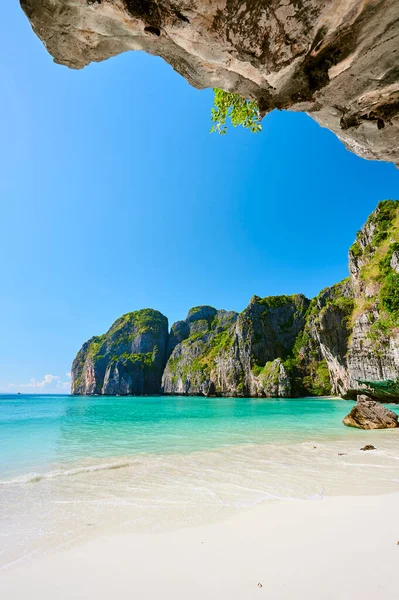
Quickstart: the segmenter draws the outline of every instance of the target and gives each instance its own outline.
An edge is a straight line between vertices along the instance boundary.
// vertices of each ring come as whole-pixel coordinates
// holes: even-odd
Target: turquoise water
[[[150,453],[180,453],[253,443],[292,443],[329,437],[341,438],[354,433],[342,425],[342,419],[354,404],[340,400],[320,399],[255,399],[184,397],[92,397],[15,395],[0,397],[0,480],[30,472],[42,472],[55,463],[62,463],[89,457],[112,457]]]
[[[0,568],[6,568],[38,555],[103,534],[119,532],[156,531],[215,521],[260,503],[278,499],[321,499],[327,495],[383,494],[399,491],[399,430],[364,431],[343,427],[342,420],[353,406],[352,402],[320,398],[290,399],[250,399],[186,397],[90,397],[0,395]],[[359,449],[366,444],[374,444],[378,450],[364,453]]]

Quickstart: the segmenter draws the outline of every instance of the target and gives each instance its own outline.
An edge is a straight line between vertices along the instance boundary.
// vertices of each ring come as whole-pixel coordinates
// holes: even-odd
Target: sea
[[[161,396],[149,397],[81,397],[53,395],[20,395],[0,395],[0,569],[6,569],[41,555],[110,533],[162,531],[222,520],[241,510],[248,510],[259,503],[275,501],[321,501],[328,495],[376,495],[399,492],[399,429],[366,431],[345,427],[341,421],[355,403],[349,401],[327,398],[274,399]],[[375,445],[375,450],[361,451],[366,444]],[[389,409],[399,412],[399,405],[390,405]]]

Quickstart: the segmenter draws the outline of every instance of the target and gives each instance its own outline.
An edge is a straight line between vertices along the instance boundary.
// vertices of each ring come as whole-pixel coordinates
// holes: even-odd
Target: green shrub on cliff
[[[380,301],[385,310],[393,316],[395,320],[399,319],[399,274],[392,272],[387,275],[380,291]]]
[[[163,328],[167,322],[167,318],[158,311],[147,308],[128,313],[119,318],[111,327],[108,332],[100,337],[109,336],[120,336],[123,338],[127,329],[134,326],[139,333],[143,333],[147,331],[156,332]]]
[[[392,270],[390,265],[394,252],[399,252],[399,243],[395,242],[391,243],[385,256],[380,260],[378,264],[380,272],[379,280],[382,280],[385,275],[389,274]]]
[[[258,364],[254,364],[252,367],[252,372],[255,376],[259,376],[263,370],[264,367],[263,366]]]
[[[378,247],[388,236],[388,231],[396,215],[396,211],[398,207],[398,202],[394,200],[387,200],[379,202],[376,212],[369,218],[375,225],[375,229],[372,240],[373,247]]]
[[[258,106],[256,102],[244,98],[238,94],[227,92],[214,87],[214,107],[212,108],[211,119],[214,124],[211,129],[211,133],[216,132],[222,135],[227,133],[226,119],[230,119],[231,123],[234,127],[241,126],[249,130],[253,133],[257,133],[261,131],[262,127],[260,123],[260,114]]]
[[[109,362],[120,362],[127,366],[135,364],[139,364],[146,367],[152,368],[154,365],[154,352],[142,353],[129,353],[125,352],[125,353],[114,355],[109,358]]]
[[[358,242],[356,241],[355,241],[350,248],[350,252],[352,253],[353,257],[358,258],[362,255],[362,250]]]
[[[345,325],[346,329],[349,335],[352,328],[351,318],[355,307],[355,302],[353,298],[349,297],[342,296],[338,296],[329,302],[326,306],[334,307],[339,310],[342,314],[342,324]]]
[[[330,380],[330,376],[326,360],[322,360],[316,368],[314,377],[310,388],[313,395],[320,396],[330,395],[332,392],[332,388]]]
[[[363,255],[364,263],[360,271],[360,277],[365,287],[376,291],[368,299],[356,298],[356,305],[352,321],[356,320],[362,312],[366,311],[370,326],[367,336],[373,343],[372,350],[377,355],[383,355],[393,329],[399,325],[399,276],[390,265],[394,252],[399,251],[399,200],[384,200],[378,204],[377,208],[369,217],[366,223],[366,236],[363,230],[358,233],[358,237],[363,235],[363,242],[369,240],[372,233],[372,238],[366,247]]]

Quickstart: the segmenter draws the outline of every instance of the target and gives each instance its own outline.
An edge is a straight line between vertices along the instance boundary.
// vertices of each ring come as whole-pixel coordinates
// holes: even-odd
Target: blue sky
[[[82,342],[93,335],[103,333],[120,314],[145,307],[160,309],[171,322],[184,317],[191,306],[205,303],[221,308],[243,310],[253,293],[261,296],[302,292],[311,298],[323,288],[347,276],[347,251],[358,229],[381,198],[399,198],[399,171],[392,165],[365,161],[349,153],[335,136],[302,114],[272,112],[264,121],[261,135],[231,128],[225,137],[209,134],[213,91],[196,91],[160,59],[137,53],[128,53],[77,72],[55,64],[33,33],[17,2],[7,2],[0,25],[1,125],[0,167],[1,226],[0,255],[3,292],[0,298],[1,339],[0,352],[0,391],[53,392],[67,390],[71,363]]]

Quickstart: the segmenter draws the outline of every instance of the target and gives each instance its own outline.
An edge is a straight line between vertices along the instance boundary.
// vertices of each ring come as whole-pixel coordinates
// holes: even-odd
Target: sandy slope
[[[224,522],[164,533],[130,534],[102,538],[4,572],[0,577],[0,598],[16,600],[113,599],[213,599],[248,600],[252,598],[324,600],[391,600],[399,598],[397,579],[399,564],[399,524],[397,520],[399,494],[382,496],[328,498],[321,501],[283,501],[267,502],[255,508],[249,509]]]

